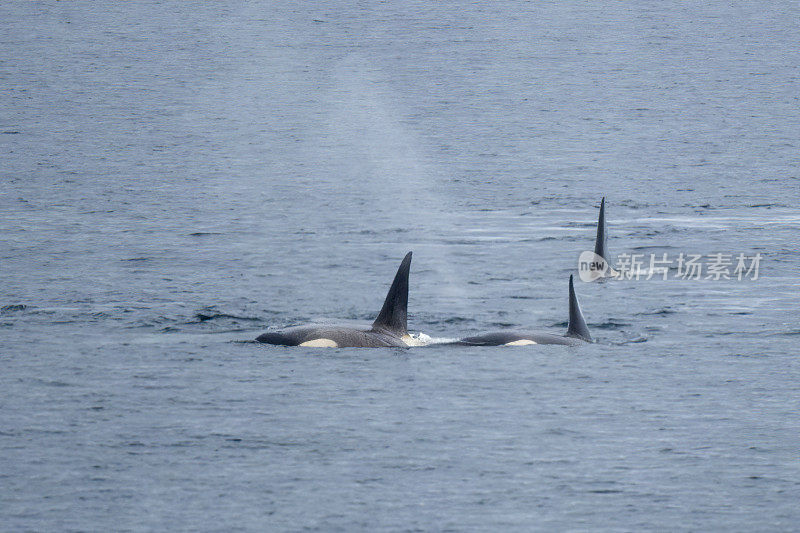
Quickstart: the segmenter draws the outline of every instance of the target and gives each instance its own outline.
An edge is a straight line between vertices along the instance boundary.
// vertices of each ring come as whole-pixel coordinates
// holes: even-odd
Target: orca
[[[545,333],[505,330],[487,333],[481,335],[466,337],[454,342],[453,344],[465,346],[519,346],[541,344],[576,345],[593,342],[592,338],[580,308],[574,289],[573,276],[569,277],[569,321],[566,334],[560,335]]]
[[[607,232],[605,214],[605,197],[602,197],[597,227],[594,253],[601,258],[608,264],[609,257],[607,247]]]
[[[608,238],[605,214],[605,197],[603,197],[601,202],[596,235],[594,251],[585,251],[580,254],[579,259],[579,276],[582,281],[589,282],[609,278],[614,279],[619,278],[620,273],[610,266],[607,242]]]
[[[407,311],[409,280],[409,274],[412,252],[408,252],[401,263],[386,297],[381,310],[370,329],[360,329],[352,327],[339,327],[334,325],[316,326],[301,326],[267,332],[257,337],[257,342],[275,345],[313,347],[405,347],[418,345],[423,343],[410,335],[407,330]]]

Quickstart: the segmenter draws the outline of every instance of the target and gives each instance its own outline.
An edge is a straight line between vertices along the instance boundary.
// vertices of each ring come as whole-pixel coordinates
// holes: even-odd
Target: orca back
[[[604,259],[608,264],[607,247],[607,236],[605,216],[605,198],[604,196],[601,202],[599,217],[598,220],[596,237],[594,253]]]
[[[401,263],[386,297],[381,310],[374,322],[372,326],[373,330],[379,330],[388,332],[395,335],[402,336],[407,334],[407,313],[409,282],[409,274],[412,252],[408,252]]]
[[[570,274],[569,285],[569,318],[568,329],[565,336],[580,339],[588,342],[592,342],[592,338],[585,321],[574,289],[573,276]]]

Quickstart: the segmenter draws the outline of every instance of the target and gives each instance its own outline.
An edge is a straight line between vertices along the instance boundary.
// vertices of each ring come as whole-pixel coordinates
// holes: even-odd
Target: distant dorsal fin
[[[603,197],[600,208],[594,253],[604,259],[608,264],[607,247],[607,236],[605,216],[605,198]]]
[[[396,334],[403,335],[407,333],[407,312],[409,281],[409,274],[412,252],[409,252],[403,260],[396,274],[392,284],[388,292],[382,308],[378,316],[372,325],[373,329],[379,329]]]
[[[569,285],[569,321],[566,336],[581,339],[592,343],[592,338],[587,326],[579,305],[574,289],[573,280],[573,276],[570,274]]]

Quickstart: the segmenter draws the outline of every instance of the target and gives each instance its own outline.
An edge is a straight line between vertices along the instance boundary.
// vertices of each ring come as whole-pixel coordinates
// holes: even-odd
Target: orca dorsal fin
[[[396,334],[403,335],[407,333],[407,312],[409,281],[409,274],[412,252],[408,252],[404,258],[396,274],[392,284],[388,292],[382,308],[378,316],[372,325],[373,329],[378,329],[390,332]]]
[[[608,264],[607,245],[607,236],[605,216],[605,197],[602,198],[598,222],[594,253],[604,259]]]
[[[575,292],[573,282],[573,276],[570,274],[569,285],[569,320],[567,334],[564,336],[576,338],[592,343],[592,338],[587,326],[579,305]]]

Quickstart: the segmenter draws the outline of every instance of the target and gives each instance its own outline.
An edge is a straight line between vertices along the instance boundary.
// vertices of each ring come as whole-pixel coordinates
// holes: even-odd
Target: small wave
[[[675,314],[677,311],[669,307],[665,307],[659,310],[637,313],[637,316],[664,316],[666,315]]]
[[[630,208],[635,209],[650,209],[656,205],[654,204],[636,200],[630,199],[626,199],[615,202],[616,205]]]
[[[253,321],[261,321],[262,319],[258,317],[252,317],[242,316],[219,312],[199,312],[194,315],[195,320],[187,323],[199,323],[213,320],[222,319]]]
[[[632,247],[631,250],[638,251],[651,251],[655,252],[656,251],[669,250],[678,249],[674,246],[664,245],[653,246],[651,245],[646,246],[640,246]]]
[[[475,239],[444,239],[442,244],[451,245],[477,245],[482,243]]]
[[[0,312],[5,313],[10,313],[27,310],[27,305],[23,304],[9,304],[11,305],[6,305],[0,308]]]
[[[439,321],[432,321],[433,324],[460,324],[465,323],[474,322],[473,318],[457,316],[453,316]]]
[[[621,329],[625,327],[629,327],[633,324],[631,324],[617,319],[611,318],[604,322],[590,325],[590,329],[601,329],[614,330]]]
[[[606,342],[598,342],[598,344],[606,344],[612,346],[625,346],[629,345],[634,344],[644,343],[649,341],[649,338],[642,336],[637,336],[626,339]]]
[[[495,328],[513,328],[518,327],[518,324],[505,322],[492,322],[491,324],[490,322],[490,327]]]
[[[64,381],[56,380],[51,380],[39,378],[33,378],[32,382],[33,381],[39,384],[47,386],[58,387],[70,387],[75,385]]]
[[[624,344],[636,344],[641,343],[648,342],[649,338],[642,336],[638,336],[640,337],[635,337],[627,340],[622,343]]]

